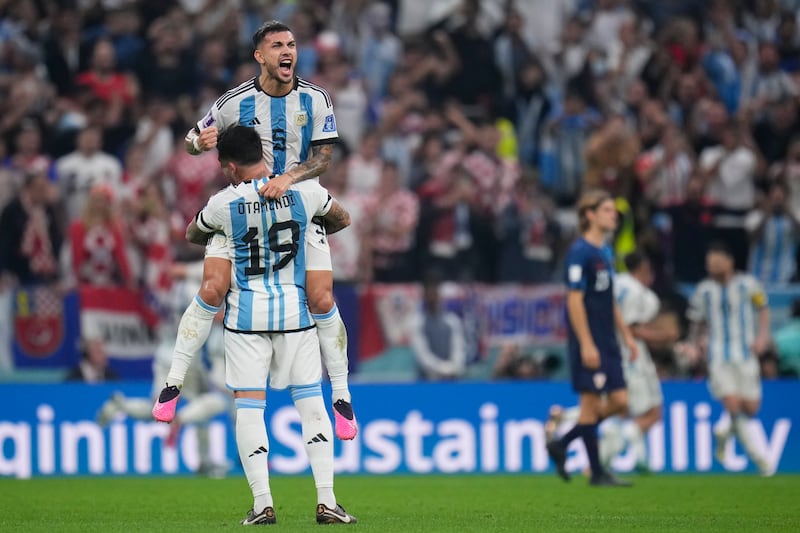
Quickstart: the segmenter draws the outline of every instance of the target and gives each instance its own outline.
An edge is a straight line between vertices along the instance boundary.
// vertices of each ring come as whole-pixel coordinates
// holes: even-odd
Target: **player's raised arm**
[[[201,130],[196,127],[192,128],[186,135],[184,141],[184,145],[187,152],[192,155],[197,155],[216,147],[218,138],[218,128],[213,125]]]

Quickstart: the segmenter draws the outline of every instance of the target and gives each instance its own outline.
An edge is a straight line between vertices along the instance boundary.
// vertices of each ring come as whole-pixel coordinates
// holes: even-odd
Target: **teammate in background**
[[[709,387],[712,395],[722,403],[725,412],[714,428],[716,459],[723,463],[727,443],[732,435],[736,436],[747,454],[764,476],[774,475],[774,468],[756,446],[748,427],[750,420],[759,412],[761,399],[761,383],[758,357],[765,352],[769,343],[770,316],[766,294],[760,283],[751,275],[734,271],[734,256],[724,243],[717,242],[710,245],[706,255],[706,269],[709,276],[699,283],[691,299],[687,315],[691,322],[690,341],[697,345],[703,332],[707,334],[706,349]]]
[[[660,311],[660,302],[657,295],[649,288],[653,281],[653,274],[649,259],[639,251],[627,255],[624,260],[627,271],[616,276],[614,282],[614,294],[623,320],[628,326],[636,341],[638,357],[631,361],[630,353],[622,340],[623,367],[628,394],[628,410],[630,418],[623,421],[609,419],[604,426],[600,442],[601,461],[607,469],[612,459],[627,446],[631,447],[635,458],[637,471],[649,472],[645,437],[652,426],[662,419],[663,397],[657,371],[650,354],[647,343],[660,344],[677,341],[678,331],[661,327],[654,320]]]
[[[569,353],[573,388],[579,395],[580,409],[577,424],[558,440],[548,441],[547,448],[559,474],[566,482],[571,478],[566,469],[566,453],[569,444],[578,437],[583,438],[591,468],[591,486],[624,486],[630,484],[616,478],[602,467],[599,457],[597,431],[599,421],[612,415],[625,412],[627,408],[627,393],[623,374],[622,357],[615,332],[615,326],[631,354],[631,359],[636,360],[637,350],[635,342],[614,300],[613,255],[607,240],[617,226],[617,212],[613,198],[604,191],[591,191],[584,194],[578,202],[579,227],[582,234],[573,244],[568,252],[566,268],[567,298],[566,304]]]
[[[337,504],[333,489],[334,475],[333,429],[323,401],[321,383],[322,371],[320,349],[313,318],[306,304],[305,286],[306,232],[314,232],[314,216],[325,216],[335,230],[349,225],[349,214],[317,183],[312,181],[295,185],[277,200],[268,200],[259,195],[258,189],[270,178],[261,154],[261,141],[256,130],[243,126],[234,126],[221,133],[218,146],[220,164],[231,185],[211,198],[186,230],[189,242],[206,242],[209,233],[224,232],[233,262],[233,282],[226,298],[225,335],[226,384],[234,393],[236,409],[236,440],[240,458],[254,497],[254,506],[240,523],[247,525],[276,523],[276,519],[269,482],[268,463],[269,446],[264,416],[267,380],[272,389],[289,389],[301,420],[303,438],[317,488],[316,520],[320,523],[355,523],[356,519]]]
[[[217,461],[212,457],[209,445],[208,422],[220,414],[232,412],[232,399],[225,387],[224,374],[224,361],[221,324],[215,322],[204,348],[211,368],[207,368],[202,358],[195,358],[188,369],[182,391],[187,401],[176,413],[169,433],[164,442],[166,446],[175,446],[181,425],[194,425],[197,430],[199,462],[197,473],[217,478],[225,476],[231,465]],[[158,330],[158,343],[153,362],[153,394],[158,395],[166,379],[170,366],[181,313],[185,306],[196,294],[202,274],[202,262],[194,263],[176,263],[172,271],[174,279],[167,302],[171,302],[172,307],[160,323]],[[153,397],[128,397],[117,391],[101,407],[97,415],[97,422],[104,427],[116,416],[123,414],[137,420],[152,420]]]
[[[251,126],[259,134],[268,175],[275,176],[262,185],[259,192],[267,199],[280,199],[291,184],[318,177],[327,169],[338,136],[331,98],[325,90],[295,76],[297,57],[296,42],[290,29],[279,21],[264,23],[253,35],[254,57],[261,67],[260,75],[227,92],[218,99],[208,112],[186,136],[186,150],[194,154],[213,149],[220,133],[235,125]],[[306,241],[306,280],[308,304],[316,324],[322,355],[331,384],[337,436],[347,441],[357,435],[357,424],[352,408],[348,382],[347,333],[333,298],[333,279],[329,245],[323,225],[315,224]],[[156,419],[168,422],[177,400],[182,379],[189,362],[205,341],[211,322],[230,286],[230,266],[223,256],[209,255],[208,250],[217,250],[211,242],[207,251],[203,284],[194,302],[187,308],[176,345],[173,363],[164,391],[162,405],[153,407]]]

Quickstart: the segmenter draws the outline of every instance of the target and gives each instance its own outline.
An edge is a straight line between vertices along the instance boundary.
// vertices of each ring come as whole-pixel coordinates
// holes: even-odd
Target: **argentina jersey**
[[[223,231],[228,239],[231,262],[231,287],[226,298],[225,328],[239,332],[287,332],[304,330],[313,327],[314,323],[307,306],[305,289],[306,267],[304,242],[312,217],[326,214],[330,208],[332,201],[324,188],[314,181],[304,182],[291,187],[281,199],[267,200],[258,195],[258,189],[267,179],[263,179],[230,186],[210,198],[208,203],[198,215],[196,221],[198,227],[205,232]]]
[[[759,218],[765,216],[761,213],[757,213],[756,218],[748,217],[747,224],[754,228],[763,223],[761,237],[751,245],[749,265],[749,270],[761,283],[788,283],[793,277],[796,271],[797,243],[797,233],[794,222],[789,215],[781,214],[773,214],[763,221]]]
[[[653,320],[658,314],[660,307],[659,299],[654,292],[629,273],[621,273],[615,277],[614,282],[615,299],[623,321],[628,325],[645,324]],[[651,358],[646,344],[640,339],[636,339],[638,354],[637,358],[633,365],[641,364],[647,358]],[[627,362],[630,357],[629,351],[618,332],[618,340],[623,356]]]
[[[766,294],[760,284],[752,275],[736,273],[725,286],[711,279],[703,280],[697,287],[691,299],[687,315],[692,322],[704,322],[707,326],[708,343],[707,356],[709,363],[730,362],[742,361],[752,356],[751,347],[755,339],[759,317],[758,311],[767,305]]]
[[[209,111],[197,124],[197,131],[216,125],[220,132],[232,126],[241,125],[255,128],[261,138],[265,163],[272,174],[279,175],[307,160],[312,146],[337,142],[338,135],[331,97],[325,90],[314,84],[296,77],[293,89],[285,96],[273,97],[264,92],[256,77],[225,93],[214,103]]]

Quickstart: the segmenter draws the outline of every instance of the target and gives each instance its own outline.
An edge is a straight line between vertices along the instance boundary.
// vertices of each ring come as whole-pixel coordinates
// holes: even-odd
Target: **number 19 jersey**
[[[204,232],[224,232],[227,238],[231,263],[231,287],[226,298],[225,327],[232,331],[251,333],[288,332],[305,330],[315,326],[307,306],[305,288],[306,273],[305,254],[305,233],[310,230],[312,217],[325,215],[333,202],[326,190],[314,181],[307,181],[293,186],[278,200],[267,200],[257,193],[267,178],[230,186],[211,197],[196,219],[197,226]]]

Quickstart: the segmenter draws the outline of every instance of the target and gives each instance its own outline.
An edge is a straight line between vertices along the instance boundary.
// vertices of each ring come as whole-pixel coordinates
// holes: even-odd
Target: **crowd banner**
[[[521,286],[517,285],[479,285],[444,283],[441,288],[443,305],[460,315],[467,325],[465,329],[476,337],[470,343],[479,350],[506,342],[513,342],[534,346],[546,346],[566,343],[566,332],[564,318],[565,292],[563,286],[553,285]],[[416,284],[401,285],[376,284],[365,288],[360,299],[360,323],[349,331],[351,336],[357,335],[359,342],[359,361],[367,360],[380,354],[388,348],[407,345],[410,339],[409,318],[421,307],[421,288]],[[471,354],[475,359],[479,354]]]
[[[155,331],[159,318],[145,303],[141,292],[121,287],[105,287],[83,286],[79,290],[81,312],[80,323],[82,336],[93,338],[100,337],[105,343],[107,352],[110,358],[125,360],[148,359],[152,357],[156,346]]]
[[[339,473],[382,474],[405,473],[552,473],[552,466],[546,453],[544,425],[551,404],[572,405],[577,399],[566,383],[538,382],[380,384],[353,384],[352,391],[359,418],[360,433],[353,442],[335,441],[336,469]],[[160,423],[119,418],[102,427],[94,420],[99,407],[117,390],[128,396],[150,396],[150,383],[126,382],[115,385],[53,384],[44,385],[0,384],[1,397],[15,400],[0,403],[0,476],[23,478],[46,475],[136,475],[190,473],[198,464],[196,431],[185,425],[174,448],[163,445],[170,426]],[[723,465],[714,460],[712,426],[722,413],[719,404],[712,400],[704,383],[672,382],[664,383],[664,421],[653,428],[648,437],[649,466],[654,473],[757,472],[734,439],[729,443]],[[749,428],[758,447],[781,473],[800,473],[800,381],[765,382],[763,409]],[[299,420],[288,393],[272,391],[265,416],[270,437],[270,469],[275,474],[301,474],[309,471]],[[223,416],[210,423],[210,447],[213,458],[236,463],[236,448],[229,419]],[[585,452],[577,441],[570,450],[568,469],[578,473],[586,464]],[[624,473],[634,469],[632,458],[623,454],[614,461],[614,468]]]
[[[18,288],[12,292],[11,313],[11,321],[13,325],[12,346],[14,365],[19,368],[65,367],[72,366],[78,360],[76,351],[79,337],[78,318],[79,313],[78,298],[76,292],[70,292],[65,295],[52,286],[43,285]]]

